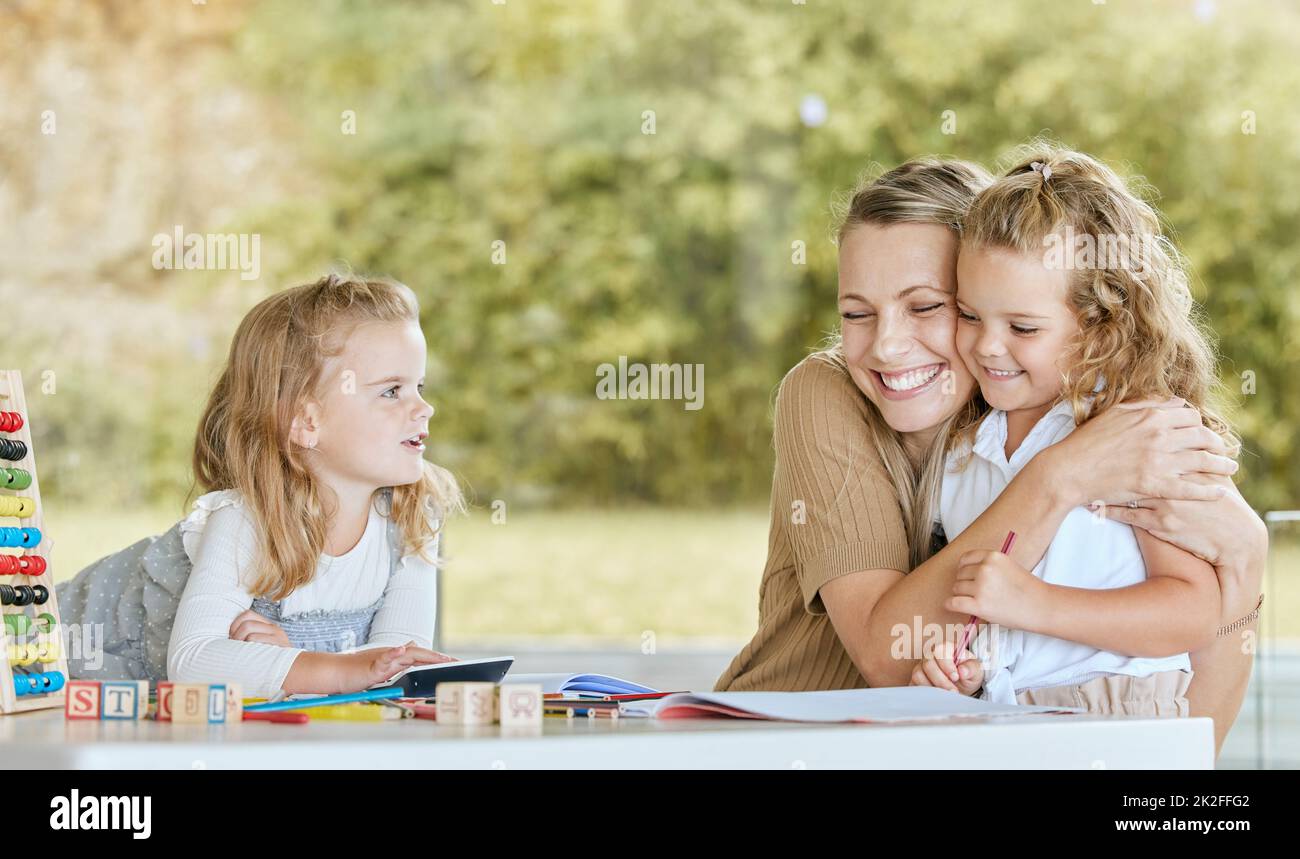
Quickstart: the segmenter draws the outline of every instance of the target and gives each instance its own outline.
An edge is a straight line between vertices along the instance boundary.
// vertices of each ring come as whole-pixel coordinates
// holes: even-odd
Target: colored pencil
[[[961,652],[966,646],[980,618],[972,613],[964,629],[962,636],[954,654],[954,666],[958,665]],[[1013,530],[1008,532],[1001,549],[1001,554],[1009,554],[1014,545],[1016,534]]]
[[[328,695],[310,698],[287,700],[277,702],[251,705],[244,708],[245,713],[252,712],[265,712],[300,709],[361,701],[371,701],[389,698],[401,698],[406,694],[401,687],[386,687],[378,689],[366,690],[359,692],[336,695]]]
[[[304,724],[310,722],[310,717],[307,713],[289,712],[274,712],[270,713],[254,712],[244,712],[242,719],[246,721],[264,721],[276,723]]]

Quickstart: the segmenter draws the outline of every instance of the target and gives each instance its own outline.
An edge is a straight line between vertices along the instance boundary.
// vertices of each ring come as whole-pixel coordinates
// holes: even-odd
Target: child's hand
[[[453,657],[436,651],[416,646],[412,641],[399,647],[381,648],[360,651],[351,655],[357,658],[358,670],[353,681],[349,684],[359,691],[388,680],[394,675],[414,665],[421,664],[435,664],[457,660]]]
[[[953,654],[955,649],[955,642],[944,642],[929,656],[918,661],[911,678],[910,685],[935,687],[957,692],[969,696],[981,689],[984,679],[984,672],[981,662],[967,649],[962,649],[960,664],[954,664]]]
[[[1044,612],[1041,606],[1046,584],[1006,555],[995,551],[969,551],[961,556],[953,589],[953,595],[944,602],[944,609],[964,615],[975,615],[984,621],[1012,628],[1033,630],[1035,624],[1041,622]]]
[[[290,647],[291,643],[283,629],[277,624],[260,614],[250,609],[243,612],[235,618],[230,627],[229,638],[233,640],[258,642]]]

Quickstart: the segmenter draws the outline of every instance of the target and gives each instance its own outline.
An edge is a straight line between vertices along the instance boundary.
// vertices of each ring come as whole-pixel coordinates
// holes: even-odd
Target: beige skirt
[[[1190,708],[1186,696],[1193,672],[1182,670],[1170,670],[1143,677],[1120,675],[1108,675],[1094,678],[1081,684],[1049,687],[1027,690],[1017,694],[1019,704],[1030,705],[1081,707],[1094,714],[1169,717],[1186,717],[1190,715]]]

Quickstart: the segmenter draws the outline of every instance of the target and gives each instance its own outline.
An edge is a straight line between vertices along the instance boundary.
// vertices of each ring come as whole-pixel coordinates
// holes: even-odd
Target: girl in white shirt
[[[200,420],[192,462],[197,482],[205,491],[189,516],[160,538],[149,538],[99,561],[59,587],[58,598],[68,623],[103,627],[102,640],[69,660],[73,677],[141,679],[239,683],[245,694],[271,698],[290,693],[333,693],[365,689],[412,665],[452,659],[433,650],[438,536],[446,515],[464,507],[451,474],[421,457],[432,407],[422,398],[427,350],[415,295],[399,283],[332,274],[317,282],[282,291],[257,304],[242,321],[231,344],[229,359]]]
[[[1038,146],[977,198],[964,222],[958,266],[956,346],[993,412],[953,443],[941,493],[940,523],[950,541],[980,515],[1033,455],[1068,435],[1076,425],[1126,400],[1179,397],[1201,411],[1204,423],[1224,437],[1234,456],[1240,445],[1225,422],[1208,409],[1216,376],[1213,353],[1192,315],[1192,301],[1180,258],[1160,233],[1159,218],[1113,171],[1083,153]],[[1032,573],[999,552],[969,552],[963,557],[946,610],[979,617],[986,625],[975,642],[982,659],[966,650],[953,660],[954,641],[919,662],[911,680],[1007,703],[1079,706],[1093,712],[1151,715],[1188,715],[1186,692],[1192,675],[1188,653],[1212,642],[1219,613],[1219,588],[1211,565],[1169,544],[1081,507],[1070,513]]]

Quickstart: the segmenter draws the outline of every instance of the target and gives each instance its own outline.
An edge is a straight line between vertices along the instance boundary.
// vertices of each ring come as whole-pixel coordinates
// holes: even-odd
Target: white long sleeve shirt
[[[211,683],[238,682],[246,696],[277,698],[283,694],[282,685],[302,648],[233,640],[228,635],[234,619],[252,606],[253,595],[244,584],[251,579],[257,532],[249,511],[234,490],[222,490],[201,496],[182,526],[182,540],[193,567],[177,611],[168,651],[168,678],[173,682]],[[282,616],[317,610],[331,611],[364,608],[383,596],[383,604],[374,615],[367,643],[343,652],[401,645],[413,640],[419,646],[431,648],[436,618],[437,570],[415,554],[404,555],[390,577],[391,550],[387,535],[387,518],[372,506],[365,531],[357,545],[341,556],[321,555],[314,578],[281,602]],[[433,558],[438,554],[436,541],[427,551]]]

